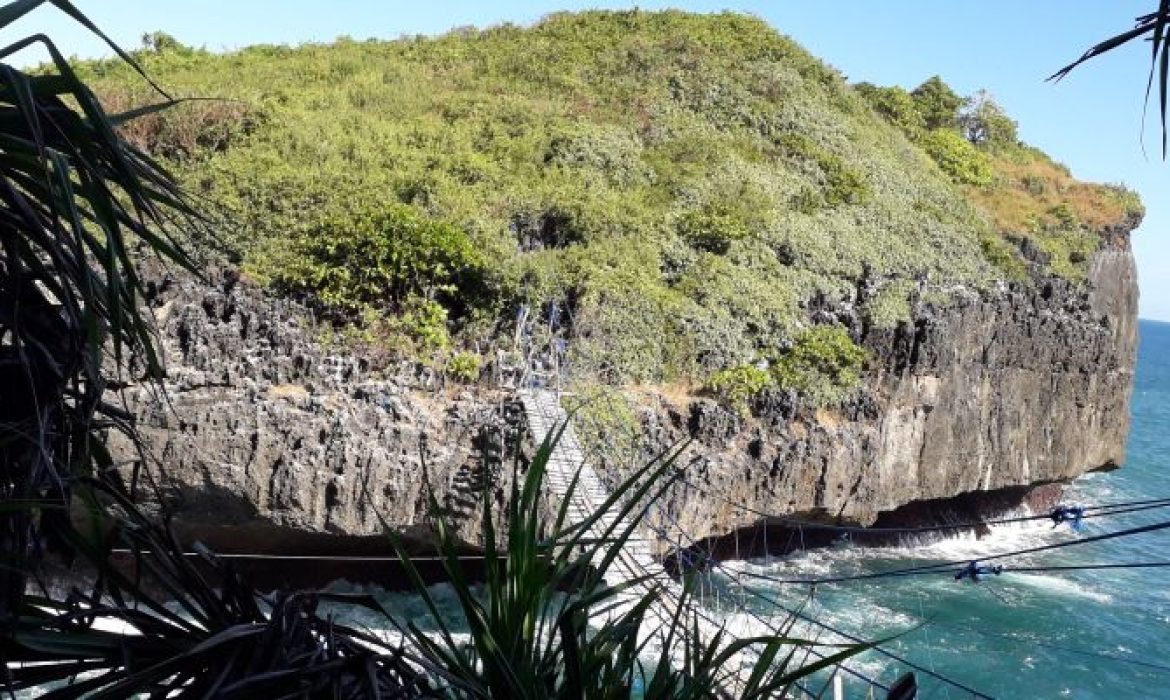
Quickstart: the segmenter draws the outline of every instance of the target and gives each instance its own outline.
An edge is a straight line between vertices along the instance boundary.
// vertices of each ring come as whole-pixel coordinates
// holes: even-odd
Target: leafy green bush
[[[351,318],[367,306],[398,312],[405,311],[407,300],[417,297],[473,300],[483,273],[484,261],[465,232],[449,224],[435,220],[406,205],[388,204],[383,207],[364,208],[356,212],[331,211],[313,223],[306,232],[290,241],[272,242],[275,264],[261,271],[279,290],[319,300],[327,308]],[[424,304],[423,317],[434,318],[437,312]],[[252,267],[259,267],[267,260],[259,258]]]
[[[608,182],[618,186],[627,186],[644,183],[649,176],[649,169],[641,157],[642,145],[637,137],[624,128],[607,125],[586,125],[576,125],[553,137],[545,157],[547,164],[577,169],[585,173],[601,173]]]
[[[959,115],[959,127],[964,135],[972,144],[991,151],[998,151],[1018,147],[1017,123],[1009,117],[998,103],[985,91],[981,91],[969,99]]]
[[[959,133],[950,129],[935,129],[926,133],[919,143],[945,174],[956,183],[981,187],[993,184],[994,172],[990,160]]]
[[[926,130],[926,120],[919,108],[919,104],[911,94],[899,86],[881,87],[863,81],[854,86],[876,112],[911,138],[915,138]]]
[[[580,382],[572,385],[571,392],[562,397],[562,404],[571,417],[578,436],[589,451],[628,460],[640,453],[642,427],[625,393],[616,387]],[[623,471],[635,467],[632,463],[620,464]]]
[[[1017,248],[999,235],[988,232],[979,239],[985,257],[1009,280],[1021,280],[1026,279],[1028,272],[1027,264],[1021,257]]]
[[[846,204],[860,204],[868,197],[870,190],[866,179],[860,171],[848,166],[842,158],[816,143],[808,137],[797,133],[787,133],[780,136],[779,143],[791,156],[807,160],[815,164],[820,170],[823,180],[820,192],[826,206],[834,207]]]
[[[448,312],[444,306],[432,300],[426,300],[415,297],[405,305],[403,312],[397,325],[406,336],[414,340],[418,349],[425,355],[432,355],[449,347],[450,341],[447,324]]]
[[[748,412],[748,401],[772,384],[772,377],[767,370],[751,365],[742,365],[717,372],[709,377],[706,384],[707,389],[728,403],[742,414]]]
[[[1054,227],[1059,230],[1073,230],[1080,227],[1080,222],[1076,215],[1066,203],[1062,203],[1048,209],[1047,213],[1054,221]]]
[[[906,322],[911,319],[912,312],[910,296],[916,285],[914,281],[905,279],[899,279],[891,281],[881,288],[875,296],[865,302],[863,310],[867,320],[872,327],[880,329],[888,329],[896,327],[899,323]]]
[[[947,85],[939,76],[935,75],[925,81],[910,93],[917,106],[918,111],[922,116],[926,130],[951,129],[956,128],[959,109],[965,101]]]
[[[790,347],[777,355],[769,367],[775,385],[783,389],[793,390],[805,396],[815,405],[825,405],[841,402],[859,383],[866,356],[865,351],[854,343],[847,331],[840,327],[821,326],[810,329],[798,335]]]
[[[446,371],[448,375],[463,383],[470,384],[478,381],[481,374],[482,364],[482,358],[479,354],[468,352],[463,352],[453,355],[447,362]]]
[[[1101,245],[1101,238],[1094,233],[1078,228],[1070,229],[1045,231],[1032,236],[1032,239],[1045,254],[1048,260],[1046,267],[1049,273],[1070,279],[1083,279],[1087,274],[1086,261]]]
[[[698,250],[722,255],[726,253],[733,242],[746,238],[751,232],[746,224],[739,216],[735,208],[723,202],[710,204],[699,210],[685,212],[680,219],[678,225],[679,235],[692,246]]]

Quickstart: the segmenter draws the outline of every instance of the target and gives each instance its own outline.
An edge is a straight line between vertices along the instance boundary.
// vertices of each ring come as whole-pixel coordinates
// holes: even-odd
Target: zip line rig
[[[759,622],[767,623],[760,614],[741,603],[744,598],[752,598],[776,610],[849,641],[860,644],[863,640],[785,605],[774,597],[741,582],[743,578],[752,578],[774,585],[809,585],[811,595],[818,585],[916,575],[947,575],[959,582],[979,583],[989,577],[1015,572],[1019,573],[1161,568],[1170,566],[1170,561],[1040,566],[1015,566],[1008,563],[990,564],[1013,557],[1154,532],[1170,528],[1170,522],[1161,522],[1073,540],[997,553],[975,560],[956,560],[854,576],[790,579],[747,571],[731,571],[684,530],[675,518],[652,503],[650,508],[664,521],[668,521],[678,534],[673,537],[663,528],[654,528],[645,517],[643,524],[655,529],[660,539],[673,545],[676,554],[691,571],[719,571],[740,592],[735,611],[750,615]],[[1060,505],[1046,513],[926,526],[875,528],[819,523],[770,514],[727,498],[691,482],[681,468],[675,476],[679,482],[739,510],[801,529],[837,531],[846,536],[853,533],[914,534],[929,532],[954,532],[992,525],[1050,521],[1053,529],[1065,524],[1073,532],[1082,532],[1085,520],[1140,512],[1170,507],[1170,497],[1090,505]],[[956,680],[913,662],[879,645],[872,651],[938,681],[945,686],[978,698],[989,696]],[[841,671],[879,687],[878,681],[840,664]],[[1147,663],[1100,654],[1103,659],[1122,662],[1133,661],[1143,667]],[[1098,656],[1092,652],[1076,650],[1081,655]],[[1170,670],[1158,664],[1149,664],[1150,668]],[[589,445],[596,458],[598,450]]]
[[[708,573],[719,571],[734,587],[736,595],[729,596],[737,612],[780,635],[798,620],[851,643],[862,643],[866,641],[810,616],[743,582],[745,577],[777,585],[808,585],[811,599],[818,585],[922,575],[947,575],[959,582],[979,583],[989,577],[1014,572],[1170,568],[1170,561],[1048,566],[1013,566],[1009,563],[992,563],[1020,556],[1169,529],[1170,522],[1162,522],[1056,543],[997,553],[974,560],[955,560],[851,576],[788,579],[744,570],[731,571],[684,530],[677,520],[656,503],[649,503],[642,513],[641,524],[654,532],[662,543],[686,564],[686,569]],[[1088,506],[1074,504],[1058,506],[1047,513],[927,526],[870,528],[819,523],[766,513],[691,482],[680,469],[678,482],[740,511],[795,528],[803,535],[804,529],[840,532],[845,539],[856,533],[895,535],[933,532],[950,533],[979,527],[1048,520],[1054,529],[1066,524],[1072,532],[1081,532],[1085,520],[1170,507],[1170,497]],[[557,360],[529,373],[522,386],[560,396],[567,354],[564,339],[546,353]],[[942,689],[960,691],[975,699],[992,697],[876,644],[870,650],[938,681]],[[786,625],[778,625],[746,604],[750,598],[788,616]],[[874,689],[891,690],[880,682],[840,662],[836,669],[867,683],[871,696]],[[560,340],[560,311],[550,313],[549,334]],[[671,526],[671,532],[650,522],[650,510]],[[809,645],[805,656],[826,657]],[[586,445],[586,452],[597,453],[597,445]],[[804,686],[797,686],[803,692],[819,698]],[[718,608],[720,590],[713,586]],[[536,354],[525,348],[528,358]],[[577,410],[573,418],[585,417]]]

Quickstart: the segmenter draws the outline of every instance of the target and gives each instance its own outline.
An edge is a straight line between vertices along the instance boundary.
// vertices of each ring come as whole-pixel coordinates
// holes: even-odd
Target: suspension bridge
[[[648,595],[655,601],[646,611],[647,630],[650,634],[673,627],[679,604],[686,596],[681,586],[670,576],[653,552],[658,541],[628,513],[620,516],[602,507],[611,500],[611,493],[590,464],[563,407],[558,392],[548,389],[524,389],[517,394],[524,407],[529,428],[537,444],[549,443],[552,447],[545,474],[545,483],[553,499],[566,505],[566,526],[585,527],[589,539],[602,540],[617,533],[630,533],[606,577],[608,586],[622,588],[609,614],[619,615],[627,611]],[[707,615],[692,615],[700,643],[709,644],[720,631],[721,626]],[[723,689],[731,696],[736,696],[738,674],[731,674]],[[740,668],[750,668],[748,657],[738,660]]]
[[[590,463],[565,410],[561,405],[559,392],[548,388],[528,388],[517,391],[517,397],[523,404],[531,433],[537,444],[549,443],[552,447],[545,478],[552,499],[566,504],[567,525],[587,528],[588,537],[599,539],[612,536],[616,532],[631,533],[607,575],[608,585],[623,587],[615,613],[649,595],[654,595],[654,602],[647,611],[650,632],[671,628],[681,600],[696,624],[694,628],[704,646],[721,634],[734,638],[774,635],[779,631],[763,618],[742,609],[729,617],[700,609],[695,598],[686,596],[680,584],[666,571],[655,551],[659,545],[668,545],[661,535],[641,519],[634,520],[636,509],[620,516],[602,509],[611,499],[611,492]],[[732,663],[735,671],[725,675],[724,689],[732,698],[758,659],[746,648]],[[839,668],[838,673],[854,676],[865,684],[861,696],[877,698],[876,691],[887,692],[888,688],[849,669]],[[839,675],[834,678],[835,698],[843,698],[844,686]],[[817,659],[825,656],[810,647],[808,654]]]

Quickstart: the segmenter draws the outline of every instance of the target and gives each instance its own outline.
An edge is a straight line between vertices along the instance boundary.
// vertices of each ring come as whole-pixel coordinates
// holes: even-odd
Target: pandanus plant
[[[149,381],[163,374],[149,320],[141,304],[144,285],[135,268],[135,256],[151,253],[189,270],[194,266],[173,231],[197,231],[200,217],[163,166],[118,136],[120,122],[174,102],[159,89],[160,103],[126,114],[108,114],[48,37],[35,33],[0,49],[0,61],[10,61],[20,50],[40,48],[49,56],[47,67],[31,73],[0,62],[0,558],[0,619],[14,615],[44,541],[51,541],[66,522],[75,476],[100,472],[112,465],[98,433],[126,426],[127,416],[107,400],[107,386],[121,377]],[[139,66],[67,0],[21,0],[0,6],[0,28],[8,27],[41,5],[53,5],[98,35],[135,69]]]

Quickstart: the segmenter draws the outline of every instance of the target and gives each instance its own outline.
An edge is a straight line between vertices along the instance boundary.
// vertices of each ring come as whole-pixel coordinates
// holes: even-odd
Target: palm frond
[[[203,220],[167,170],[117,135],[116,124],[48,36],[33,33],[0,49],[0,385],[5,389],[0,416],[0,500],[69,503],[74,475],[95,472],[103,449],[96,434],[110,405],[102,399],[111,375],[129,373],[150,382],[162,376],[163,368],[150,319],[142,305],[144,286],[135,263],[148,253],[197,273],[183,238],[203,231]],[[64,518],[43,510],[20,510],[0,514],[0,549],[28,561],[35,561],[41,537],[59,541],[51,530]],[[67,0],[21,0],[0,5],[0,28],[6,28],[40,6],[54,6],[99,36],[146,78],[133,58],[115,45]],[[25,583],[22,571],[0,571],[0,618],[14,613]],[[51,68],[34,76],[1,62],[30,45],[44,48]],[[175,102],[159,89],[163,105]],[[119,417],[111,417],[111,425],[126,425]]]
[[[633,472],[583,524],[566,525],[565,500],[547,522],[542,502],[547,464],[562,431],[553,431],[526,465],[514,464],[504,522],[498,526],[491,514],[490,489],[483,491],[484,580],[476,584],[463,568],[454,531],[440,514],[436,519],[440,553],[466,631],[461,635],[447,623],[438,603],[411,562],[406,546],[390,537],[412,585],[433,619],[427,629],[392,615],[388,618],[436,679],[436,691],[446,698],[532,698],[627,697],[638,687],[645,698],[707,698],[724,696],[727,688],[739,687],[744,698],[780,697],[799,680],[863,651],[866,645],[849,645],[815,665],[793,666],[794,654],[781,651],[810,646],[809,641],[780,635],[737,638],[725,630],[700,634],[711,622],[700,618],[690,587],[668,601],[650,577],[609,586],[605,578],[633,534],[629,526],[619,530],[617,523],[637,520],[624,516],[644,508],[672,484],[679,450],[670,451]],[[741,678],[738,660],[753,658],[757,664]],[[587,537],[598,522],[613,522],[600,537]],[[668,620],[650,611],[665,604],[674,606]],[[443,513],[435,496],[428,492],[432,512]]]
[[[1145,94],[1145,106],[1147,110],[1156,80],[1158,88],[1159,108],[1161,123],[1161,142],[1163,159],[1167,154],[1168,142],[1167,121],[1168,91],[1170,75],[1170,54],[1167,50],[1170,45],[1170,0],[1160,0],[1157,10],[1137,17],[1133,28],[1104,40],[1089,48],[1079,58],[1063,67],[1050,76],[1048,80],[1057,82],[1068,76],[1072,71],[1086,62],[1101,56],[1136,39],[1145,38],[1150,42],[1151,55],[1149,72]]]
[[[205,550],[197,560],[188,555],[167,529],[142,514],[117,482],[86,480],[87,491],[103,501],[98,539],[77,530],[68,533],[83,560],[97,572],[88,591],[75,588],[66,596],[27,596],[9,632],[0,638],[0,650],[7,663],[6,689],[42,689],[51,684],[63,684],[45,698],[128,697],[143,693],[159,693],[163,696],[241,698],[286,696],[351,698],[425,696],[432,682],[405,650],[321,614],[320,604],[330,602],[382,610],[373,598],[284,591],[261,597],[231,566]]]

